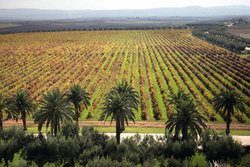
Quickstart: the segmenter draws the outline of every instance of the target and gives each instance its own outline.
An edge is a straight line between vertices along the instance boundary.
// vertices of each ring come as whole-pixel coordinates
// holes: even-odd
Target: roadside
[[[128,127],[126,126],[124,133],[157,133],[155,134],[164,133],[165,131],[165,122],[157,122],[141,121],[137,121],[134,123],[130,121]],[[115,123],[114,121],[111,125],[109,121],[106,122],[102,121],[79,121],[79,127],[86,126],[92,126],[101,133],[115,132]],[[230,127],[232,136],[233,135],[250,136],[250,125],[244,124],[242,124],[232,123]],[[215,124],[207,123],[208,130],[209,129],[211,129],[216,131],[219,133],[224,132],[226,128],[226,124]],[[35,125],[33,121],[27,121],[28,130],[27,132],[33,133],[37,133],[38,132],[37,128],[37,124],[36,123]],[[14,125],[18,126],[22,126],[22,121],[20,120],[17,122],[13,120],[8,120],[3,123],[4,127],[8,127]],[[46,133],[46,128],[42,128],[42,132]]]
[[[137,121],[134,123],[131,121],[129,121],[129,127],[146,128],[165,128],[165,122],[159,122],[141,121]],[[116,126],[114,121],[110,126],[110,122],[109,121],[103,122],[105,121],[79,121],[79,127],[84,126],[104,127]],[[230,125],[230,129],[233,130],[250,130],[250,125],[244,124],[233,123]],[[214,124],[208,123],[206,124],[209,129],[218,130],[222,130],[226,129],[226,124]],[[20,120],[19,119],[17,123],[15,120],[7,120],[9,121],[4,121],[3,125],[6,127],[14,125],[18,126],[22,126],[22,121]],[[27,125],[37,127],[37,125],[33,123],[35,122],[33,121],[27,121]]]

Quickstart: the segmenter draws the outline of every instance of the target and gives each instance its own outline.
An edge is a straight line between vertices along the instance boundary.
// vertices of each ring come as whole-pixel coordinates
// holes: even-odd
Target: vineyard
[[[191,30],[134,30],[132,31],[83,31],[61,32],[27,33],[4,35],[0,35],[0,91],[7,95],[11,94],[20,88],[26,89],[34,98],[38,99],[48,90],[58,88],[62,90],[66,90],[74,84],[81,84],[91,95],[91,107],[83,113],[81,120],[91,119],[95,120],[99,119],[101,113],[100,109],[104,94],[108,92],[118,81],[129,81],[136,89],[140,95],[140,105],[139,110],[136,114],[137,120],[166,120],[169,114],[175,111],[166,102],[171,92],[176,92],[181,89],[190,94],[199,107],[201,114],[205,116],[211,121],[222,122],[223,118],[215,112],[212,106],[212,98],[222,90],[233,89],[246,99],[246,114],[242,115],[237,112],[234,121],[237,121],[250,123],[250,60],[246,58],[241,58],[233,53],[191,36]]]

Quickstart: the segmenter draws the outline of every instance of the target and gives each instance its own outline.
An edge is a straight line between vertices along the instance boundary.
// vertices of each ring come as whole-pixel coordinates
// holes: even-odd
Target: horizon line
[[[185,8],[194,7],[207,8],[224,7],[231,7],[235,6],[236,8],[236,6],[241,7],[250,7],[250,5],[229,5],[213,6],[202,6],[196,5],[198,6],[192,5],[191,6],[175,7],[162,7],[150,8],[134,9],[59,9],[43,8],[0,8],[0,10],[6,10],[23,9],[27,9],[44,10],[50,10],[67,11],[107,11],[124,10],[142,10],[159,9],[176,8],[180,8],[178,9]]]

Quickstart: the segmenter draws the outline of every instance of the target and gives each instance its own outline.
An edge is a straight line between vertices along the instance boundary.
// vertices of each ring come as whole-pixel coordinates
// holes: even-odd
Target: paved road
[[[250,145],[250,136],[241,136],[233,135],[233,139],[234,139],[243,145]],[[155,138],[157,138],[157,136],[162,136],[165,134],[161,134],[149,133],[147,134],[143,133],[139,133],[140,136],[143,137],[147,135],[151,135]],[[135,133],[122,133],[121,135],[121,139],[122,139],[134,136],[135,135],[137,134]],[[107,135],[111,137],[115,137],[116,134],[114,133],[104,133]]]

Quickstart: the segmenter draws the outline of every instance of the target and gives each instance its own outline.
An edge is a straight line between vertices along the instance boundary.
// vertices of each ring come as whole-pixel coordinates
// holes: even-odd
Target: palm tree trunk
[[[230,133],[230,122],[228,120],[226,123],[226,135],[229,135]]]
[[[5,167],[9,167],[8,160],[6,159],[4,159],[5,163]]]
[[[174,135],[174,140],[178,140],[178,133],[176,131]]]
[[[120,133],[122,133],[125,129],[124,120],[120,121],[121,125],[120,124],[121,129],[120,127]]]
[[[120,144],[120,121],[118,118],[116,121],[116,134],[117,144]]]
[[[229,135],[230,134],[230,130],[231,116],[229,110],[227,114],[226,128],[226,135]]]
[[[0,130],[4,129],[3,128],[3,115],[1,110],[0,115]]]
[[[188,131],[187,126],[184,126],[182,130],[182,140],[185,140],[187,137],[187,129]]]
[[[76,120],[78,126],[79,117],[79,113],[77,108],[76,111]]]
[[[25,112],[22,112],[23,128],[25,132],[27,130],[26,121],[26,116]]]
[[[78,125],[79,118],[79,114],[78,107],[79,109],[78,105],[74,104],[75,110],[75,114],[77,125]]]
[[[57,120],[55,120],[54,125],[54,133],[56,137],[57,134]]]
[[[75,166],[74,158],[71,158],[71,165],[74,166]]]

